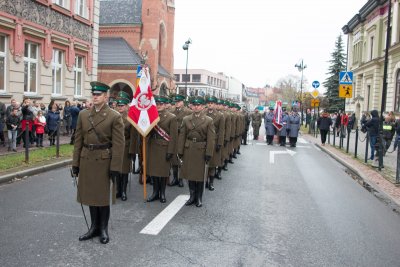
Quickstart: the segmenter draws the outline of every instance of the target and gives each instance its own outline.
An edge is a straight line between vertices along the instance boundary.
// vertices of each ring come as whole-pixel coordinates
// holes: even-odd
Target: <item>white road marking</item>
[[[266,146],[268,144],[264,143],[254,143],[257,145],[261,145]]]
[[[297,153],[291,150],[287,149],[285,150],[287,151],[270,151],[270,155],[269,160],[270,164],[274,164],[274,160],[275,154],[288,154],[292,156],[296,154]]]
[[[189,195],[180,195],[176,197],[174,201],[173,201],[160,213],[147,225],[139,232],[142,234],[157,235],[166,225],[178,212],[189,198]]]

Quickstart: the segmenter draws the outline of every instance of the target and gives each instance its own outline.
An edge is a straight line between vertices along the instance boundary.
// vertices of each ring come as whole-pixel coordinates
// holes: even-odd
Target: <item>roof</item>
[[[142,0],[100,0],[100,25],[126,24],[141,24],[142,22],[141,13],[142,15]]]
[[[98,65],[116,65],[133,66],[140,65],[142,59],[128,43],[122,38],[118,37],[119,38],[99,38],[99,54]]]
[[[172,75],[163,67],[159,64],[158,67],[158,74],[160,75],[168,78],[172,78],[174,76]]]

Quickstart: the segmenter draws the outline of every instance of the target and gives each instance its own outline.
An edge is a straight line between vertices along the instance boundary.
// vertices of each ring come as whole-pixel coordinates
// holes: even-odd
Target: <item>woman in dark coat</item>
[[[46,120],[48,131],[50,146],[55,145],[55,139],[58,133],[57,130],[57,125],[60,120],[60,113],[57,104],[54,102],[52,102],[52,104],[46,116]]]
[[[372,110],[371,113],[371,119],[366,122],[365,125],[367,129],[369,136],[370,141],[371,155],[370,160],[373,160],[374,158],[375,150],[375,146],[377,142],[377,139],[379,131],[379,118],[378,111],[376,110]]]
[[[317,123],[319,130],[320,128],[322,146],[324,146],[326,141],[326,137],[331,125],[332,125],[332,120],[328,112],[323,112],[319,118],[317,119]]]

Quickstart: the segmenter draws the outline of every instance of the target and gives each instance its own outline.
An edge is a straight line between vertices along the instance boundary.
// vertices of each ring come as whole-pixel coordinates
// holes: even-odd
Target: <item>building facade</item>
[[[66,99],[84,101],[90,96],[90,82],[97,79],[98,24],[99,18],[99,0],[1,0],[0,5],[0,100],[7,103],[13,98],[20,102],[25,97],[29,97],[48,104],[51,100],[65,101]]]
[[[384,60],[386,43],[388,16],[388,0],[369,0],[360,10],[342,29],[344,33],[348,35],[348,70],[353,72],[353,95],[351,99],[346,99],[346,110],[355,112],[358,119],[362,111],[381,110],[384,66]],[[392,11],[390,20],[391,28],[389,33],[390,37],[390,45],[388,61],[387,89],[386,106],[386,111],[391,111],[400,112],[400,27],[399,0],[392,0]]]
[[[228,93],[229,77],[221,73],[215,73],[207,70],[201,69],[188,69],[186,75],[186,69],[175,69],[174,71],[176,87],[176,91],[180,94],[187,96],[198,96],[212,95],[218,98],[228,98]]]
[[[151,1],[135,0],[100,0],[100,31],[99,50],[100,50],[98,67],[99,71],[99,80],[107,84],[111,87],[111,96],[116,96],[121,89],[132,96],[136,89],[136,76],[137,68],[141,63],[146,62],[150,69],[151,83],[153,94],[168,95],[175,91],[175,86],[173,72],[173,60],[175,6],[173,0],[155,0]]]

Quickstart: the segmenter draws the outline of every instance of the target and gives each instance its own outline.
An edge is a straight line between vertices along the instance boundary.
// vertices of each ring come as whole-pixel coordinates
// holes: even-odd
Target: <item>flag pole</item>
[[[142,176],[143,182],[143,190],[144,198],[145,202],[147,199],[147,195],[146,180],[146,143],[145,136],[142,136],[143,140],[142,140],[143,158],[143,178]]]

